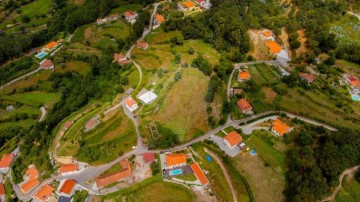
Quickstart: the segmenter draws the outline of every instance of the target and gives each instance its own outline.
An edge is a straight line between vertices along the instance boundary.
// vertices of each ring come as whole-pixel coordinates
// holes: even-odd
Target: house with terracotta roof
[[[179,154],[169,154],[165,155],[166,167],[169,169],[176,167],[182,166],[186,165],[186,161],[187,157],[185,154],[181,153]]]
[[[6,191],[5,193],[5,188],[3,183],[0,183],[0,201],[5,201]]]
[[[278,118],[276,119],[272,122],[271,132],[278,136],[282,136],[287,133],[292,131],[293,129],[293,128],[289,126],[285,123],[279,119]]]
[[[74,163],[72,164],[61,164],[59,171],[61,175],[65,175],[77,173],[79,171],[79,167],[78,164]]]
[[[155,20],[155,24],[160,24],[164,22],[165,22],[165,20],[164,16],[160,14],[156,14]]]
[[[73,123],[74,122],[69,121],[64,125],[64,129],[67,130],[69,128],[70,128]]]
[[[53,41],[49,42],[51,43],[46,44],[43,48],[43,50],[50,51],[57,47],[59,44],[57,42]]]
[[[193,10],[194,8],[195,10],[195,3],[191,1],[187,1],[183,2],[178,2],[178,8],[179,10],[184,12]]]
[[[138,48],[145,50],[149,47],[149,44],[146,42],[142,41],[138,41],[136,45],[137,45]]]
[[[126,59],[128,58],[124,55],[120,53],[118,54],[114,53],[114,58],[112,62],[112,63],[117,62],[118,62],[119,65],[124,65],[133,63],[130,61],[132,60]]]
[[[274,36],[272,32],[267,30],[262,31],[261,33],[265,39],[274,41],[275,40]]]
[[[138,109],[138,106],[136,102],[133,98],[130,97],[125,100],[125,105],[127,109],[131,112],[136,111],[134,110]]]
[[[132,24],[133,24],[135,23],[138,16],[137,12],[130,10],[128,12],[127,10],[124,14],[125,19]]]
[[[54,65],[52,61],[50,60],[44,59],[46,60],[43,60],[40,64],[40,68],[46,70],[53,69],[54,67]]]
[[[76,181],[71,179],[65,179],[61,181],[59,187],[57,191],[59,196],[68,197],[66,198],[71,198],[73,195],[76,189],[77,185]]]
[[[253,113],[252,109],[253,109],[249,102],[246,99],[242,98],[237,102],[237,105],[241,111],[242,113],[247,114],[251,114]]]
[[[123,170],[113,172],[99,177],[96,180],[96,184],[98,188],[102,188],[103,187],[111,184],[117,182],[129,180],[132,176],[132,171],[130,162],[126,159],[127,160],[120,161],[120,166],[122,169]]]
[[[299,73],[300,78],[305,81],[309,84],[310,84],[315,80],[315,76],[311,74],[307,73]]]
[[[245,80],[249,80],[251,79],[251,75],[250,72],[244,71],[239,71],[237,80],[240,82],[247,81]]]
[[[356,76],[352,75],[348,75],[345,77],[348,83],[353,89],[353,90],[357,89],[355,90],[360,90],[360,82],[358,78]]]
[[[235,131],[233,131],[229,133],[225,136],[224,141],[225,145],[226,144],[229,149],[231,149],[235,148],[238,144],[242,142],[243,140],[242,136]]]
[[[145,153],[143,154],[142,154],[144,162],[146,163],[150,163],[154,161],[155,161],[155,154],[153,153]]]
[[[12,154],[3,154],[0,160],[0,173],[4,173],[4,174],[8,172],[10,168],[10,166],[14,158],[14,155]]]
[[[210,1],[211,0],[195,0],[195,3],[199,5],[200,8],[206,9],[210,9],[212,5]]]
[[[107,23],[107,20],[104,18],[101,18],[97,19],[96,23],[99,25],[101,25]]]
[[[202,186],[207,186],[209,183],[209,181],[206,176],[203,172],[199,165],[196,163],[191,164],[190,166],[194,173],[196,177],[199,181]]]
[[[48,199],[52,196],[54,189],[54,188],[47,184],[47,185],[44,186],[39,189],[37,193],[33,196],[34,201],[45,202],[50,200]]]
[[[276,54],[281,53],[279,52],[283,49],[282,48],[277,42],[273,41],[267,41],[264,43],[268,46],[269,50],[269,53],[276,55]]]
[[[23,177],[24,181],[23,182],[19,184],[20,189],[24,194],[29,192],[34,189],[34,188],[40,184],[39,180],[38,179],[38,175],[39,175],[37,170],[34,165],[30,165],[26,171],[25,170],[25,174]]]

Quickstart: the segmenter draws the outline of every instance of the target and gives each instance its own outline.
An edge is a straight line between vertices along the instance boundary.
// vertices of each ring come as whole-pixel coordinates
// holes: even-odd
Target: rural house
[[[126,159],[127,160],[120,161],[120,165],[122,169],[121,171],[118,171],[101,176],[96,179],[96,184],[98,188],[100,188],[113,183],[121,181],[128,180],[131,178],[132,174],[131,166],[130,162]]]
[[[5,201],[5,197],[6,199],[5,195],[6,196],[5,188],[3,183],[0,183],[0,201]]]
[[[54,65],[52,61],[50,60],[46,60],[48,59],[44,60],[40,63],[40,68],[46,70],[53,69],[54,67]]]
[[[129,10],[130,11],[126,11],[124,14],[125,19],[132,24],[134,24],[136,21],[137,16],[138,18],[138,14],[136,12]]]
[[[265,39],[274,41],[275,39],[273,33],[269,31],[265,30],[260,33],[264,36]]]
[[[228,133],[226,137],[224,139],[224,143],[226,144],[229,149],[233,149],[235,147],[240,143],[243,141],[243,140],[240,134],[239,134],[235,131],[231,131],[233,132]]]
[[[266,41],[265,44],[267,45],[269,49],[269,53],[276,55],[277,54],[282,50],[282,48],[277,42],[273,41]]]
[[[10,166],[14,158],[13,154],[3,154],[0,161],[0,173],[4,173],[4,174],[8,172],[10,168]]]
[[[137,45],[138,48],[145,50],[149,47],[149,44],[146,42],[138,41],[136,45]]]
[[[155,20],[155,24],[160,24],[164,22],[165,22],[165,20],[164,16],[160,14],[156,14]]]
[[[166,163],[166,167],[169,169],[176,167],[182,166],[186,165],[186,157],[187,159],[186,155],[181,153],[182,154],[167,154],[165,157]]]
[[[206,10],[211,8],[212,4],[211,5],[210,0],[195,0],[195,4],[196,3],[201,7],[199,8],[203,8],[206,9]]]
[[[43,202],[48,201],[52,194],[54,190],[54,188],[47,184],[47,185],[44,186],[40,188],[38,192],[33,196],[34,201],[38,201]]]
[[[278,136],[282,136],[287,133],[292,131],[294,129],[290,127],[285,123],[281,121],[281,120],[277,118],[278,119],[275,119],[272,123],[271,132]]]
[[[138,99],[139,99],[145,104],[150,104],[154,102],[157,98],[157,95],[152,91],[147,91],[145,88],[143,93],[142,91],[137,95]]]
[[[59,170],[61,175],[65,175],[77,173],[78,171],[78,164],[74,163],[75,164],[61,164],[60,168]]]
[[[238,81],[241,82],[248,80],[252,79],[251,78],[251,76],[250,72],[244,71],[239,71],[238,76]]]
[[[20,188],[21,191],[25,194],[32,190],[34,188],[41,183],[38,180],[38,172],[34,165],[30,165],[26,171],[25,170],[25,174],[23,177],[24,181],[23,182],[19,184]]]
[[[57,47],[58,45],[58,43],[54,41],[51,41],[51,42],[45,45],[42,50],[45,51],[50,51]]]
[[[201,184],[203,186],[207,186],[209,183],[209,181],[206,176],[201,169],[198,164],[199,163],[194,163],[190,165],[190,166],[194,173],[197,178]]]
[[[64,197],[71,198],[73,195],[76,189],[76,181],[71,179],[66,179],[61,181],[58,190],[58,195],[62,197]]]
[[[138,106],[136,102],[133,98],[130,97],[126,99],[125,102],[126,108],[131,112],[136,111],[134,110],[138,109]]]
[[[118,62],[119,65],[122,65],[131,64],[131,60],[128,60],[126,56],[120,53],[118,54],[114,53],[114,58],[112,62],[112,63],[117,62]]]
[[[249,102],[245,99],[244,98],[240,99],[237,103],[237,104],[242,113],[247,114],[251,114],[253,113],[252,109],[253,109]]]
[[[107,23],[107,20],[103,18],[99,18],[101,19],[97,19],[96,23],[99,25],[101,25]]]
[[[195,4],[191,1],[186,1],[184,2],[178,2],[178,8],[179,10],[184,12],[192,10],[195,8]]]
[[[311,74],[307,73],[300,73],[299,75],[301,79],[305,81],[309,84],[310,84],[315,80],[315,76]]]
[[[147,163],[149,163],[155,161],[155,154],[153,153],[146,153],[142,154],[144,162]]]

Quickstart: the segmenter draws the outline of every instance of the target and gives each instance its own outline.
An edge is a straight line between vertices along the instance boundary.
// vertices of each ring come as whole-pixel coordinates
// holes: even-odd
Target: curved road
[[[42,113],[40,118],[39,119],[38,123],[39,122],[40,122],[44,121],[45,117],[46,117],[47,111],[45,107],[44,106],[40,108],[41,113]]]

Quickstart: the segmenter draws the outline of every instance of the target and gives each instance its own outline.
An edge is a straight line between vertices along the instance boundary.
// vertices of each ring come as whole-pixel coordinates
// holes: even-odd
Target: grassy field
[[[250,138],[246,141],[246,145],[255,150],[260,156],[270,167],[274,169],[275,172],[279,174],[282,179],[285,179],[285,173],[286,169],[285,164],[285,154],[275,149],[270,141],[265,141],[264,139],[271,137],[270,133],[266,131],[254,131]]]
[[[196,176],[193,174],[186,174],[184,175],[179,175],[175,176],[175,178],[187,181],[193,181],[197,180]]]
[[[120,191],[104,196],[99,197],[100,199],[106,201],[133,201],[144,202],[151,201],[166,202],[170,202],[194,201],[195,197],[193,193],[182,185],[175,184],[162,181],[161,175],[157,175],[156,177],[152,177],[140,182],[133,185],[127,188],[121,189]]]
[[[346,177],[343,182],[341,191],[337,194],[336,198],[336,202],[355,202],[360,201],[360,183],[358,182],[354,179],[350,179],[347,177]]]
[[[130,10],[135,11],[140,10],[143,6],[139,4],[127,4],[111,10],[110,14],[114,14],[117,13],[121,14],[125,12],[126,11]]]
[[[89,63],[87,63],[80,61],[70,61],[65,63],[65,67],[62,69],[63,68],[58,68],[60,73],[61,72],[76,71],[83,75],[85,75],[91,71]]]
[[[359,35],[360,29],[360,22],[356,17],[347,15],[343,17],[343,18],[332,25],[330,32],[336,35],[338,40],[339,40],[340,45],[345,44],[347,44],[360,43],[360,39]]]
[[[0,98],[2,99],[9,100],[25,104],[33,106],[40,106],[51,102],[55,102],[60,98],[58,94],[57,93],[53,93],[43,92],[33,91],[35,92],[21,93],[10,95],[1,95]]]

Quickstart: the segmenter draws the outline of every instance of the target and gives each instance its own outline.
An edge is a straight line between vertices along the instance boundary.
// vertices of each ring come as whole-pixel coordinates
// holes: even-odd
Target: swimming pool
[[[251,150],[250,153],[252,156],[256,155],[257,154],[255,150]]]
[[[352,96],[352,100],[356,101],[360,101],[360,97],[356,95],[352,95],[351,98]]]
[[[178,175],[182,173],[182,170],[180,169],[175,169],[177,170],[173,170],[169,172],[170,177],[171,176]]]
[[[45,52],[41,52],[37,54],[34,56],[38,58],[41,59],[47,55],[47,53]]]

